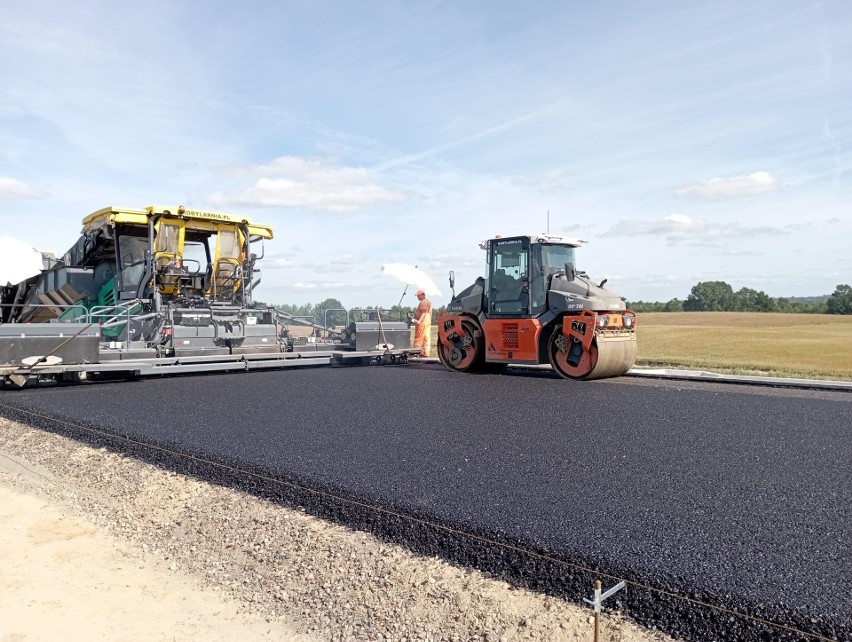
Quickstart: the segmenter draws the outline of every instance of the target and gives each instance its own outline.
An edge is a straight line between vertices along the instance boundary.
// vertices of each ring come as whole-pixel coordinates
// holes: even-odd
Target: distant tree
[[[627,308],[635,312],[640,313],[659,312],[663,311],[663,304],[658,302],[648,302],[640,300],[638,301],[624,301]]]
[[[842,284],[837,286],[834,292],[829,298],[826,304],[825,312],[828,314],[852,314],[852,288],[848,285]]]
[[[749,288],[742,288],[734,294],[734,310],[741,311],[764,312],[776,311],[778,306],[775,300],[767,295],[766,293]]]
[[[644,302],[640,300],[638,301],[626,301],[625,303],[627,307],[635,312],[639,312],[643,313],[652,311],[651,308],[653,304]]]
[[[787,298],[781,297],[774,300],[776,307],[775,311],[783,313],[799,313],[812,314],[825,312],[825,302],[821,301],[817,301],[814,303],[807,303],[791,298]]]
[[[663,311],[668,312],[679,312],[684,310],[684,302],[676,298],[673,298],[664,304]]]
[[[324,325],[331,327],[344,324],[346,319],[346,314],[345,309],[341,302],[335,298],[329,298],[318,303],[314,306],[312,314],[315,316],[317,324]]]
[[[412,307],[406,306],[394,305],[387,313],[389,318],[396,321],[403,321],[408,318],[408,314],[413,312]]]
[[[661,312],[678,312],[683,311],[683,302],[675,298],[665,303],[661,302],[648,302],[640,300],[638,301],[625,301],[626,308],[638,313]]]
[[[377,318],[376,306],[371,306],[360,306],[352,308],[349,311],[351,321],[375,321]],[[382,313],[382,319],[384,316]]]
[[[280,304],[276,306],[277,309],[293,316],[300,317],[314,317],[314,306],[310,303],[300,305],[292,304]]]
[[[675,297],[667,302],[625,301],[628,308],[639,313],[693,311],[747,311],[820,314],[826,312],[827,296],[821,297],[774,298],[761,291],[750,288],[743,288],[735,293],[729,284],[719,281],[698,283],[685,302]],[[849,286],[838,286],[844,288]]]
[[[699,283],[693,287],[690,294],[682,306],[685,311],[725,311],[733,309],[734,305],[734,295],[732,287],[728,283],[721,281],[710,281]]]

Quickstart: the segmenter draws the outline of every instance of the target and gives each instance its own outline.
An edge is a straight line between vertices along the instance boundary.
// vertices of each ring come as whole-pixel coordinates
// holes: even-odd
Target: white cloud
[[[249,206],[299,208],[339,212],[348,212],[374,205],[399,201],[407,197],[404,192],[376,184],[367,168],[338,168],[325,166],[320,161],[295,157],[281,157],[269,163],[251,168],[244,168],[238,172],[258,177],[253,186],[231,192],[217,192],[210,197],[210,201],[216,206]]]
[[[765,227],[755,227],[747,228],[735,223],[710,223],[684,215],[673,213],[661,219],[649,220],[622,221],[605,233],[610,236],[630,236],[651,235],[664,237],[669,245],[684,244],[701,244],[718,245],[733,239],[763,235],[774,235],[783,233],[780,229]]]
[[[765,171],[759,171],[746,176],[741,176],[726,178],[713,178],[709,180],[685,186],[677,190],[677,195],[689,198],[694,198],[704,200],[712,200],[731,199],[765,194],[781,189],[781,185],[777,178]]]
[[[743,257],[764,256],[767,254],[765,252],[759,251],[752,249],[731,249],[727,249],[719,253],[724,256],[739,257]]]
[[[262,266],[263,268],[272,269],[279,269],[299,267],[301,264],[291,258],[282,256],[269,256],[264,259]]]
[[[0,199],[29,198],[38,198],[44,195],[43,191],[36,187],[24,183],[13,178],[0,176]]]
[[[675,226],[688,227],[695,227],[696,222],[692,220],[689,216],[676,214],[673,213],[663,219],[670,222]]]
[[[539,175],[531,177],[515,177],[510,180],[511,184],[523,187],[531,187],[536,189],[540,193],[546,194],[557,193],[568,193],[572,190],[570,184],[571,174],[565,170],[549,170]]]
[[[364,262],[364,258],[360,256],[349,254],[345,255],[342,255],[335,258],[330,261],[331,264],[340,265],[358,265]]]
[[[429,257],[421,258],[418,265],[422,268],[430,269],[457,268],[479,268],[484,266],[485,260],[485,253],[480,250],[472,250],[471,254],[437,254]]]
[[[300,282],[294,283],[292,287],[302,290],[340,290],[346,288],[351,288],[354,286],[338,282],[327,282],[323,281],[319,282],[313,281],[315,282]]]

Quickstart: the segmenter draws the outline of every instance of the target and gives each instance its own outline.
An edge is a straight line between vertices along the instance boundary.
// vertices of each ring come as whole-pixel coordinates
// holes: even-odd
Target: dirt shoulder
[[[0,419],[0,642],[120,640],[480,640],[592,640],[590,611],[557,599],[517,589],[468,569],[456,568],[440,560],[418,556],[405,549],[234,490],[211,485],[52,434]],[[607,642],[669,640],[659,633],[641,629],[614,614],[607,614],[604,631]]]
[[[201,588],[195,579],[183,573],[174,573],[160,560],[143,558],[131,547],[79,516],[73,514],[44,496],[8,488],[6,479],[0,487],[0,548],[3,560],[0,576],[0,640],[7,642],[42,640],[90,641],[95,640],[214,640],[223,642],[240,639],[257,640],[304,640],[285,622],[268,623],[264,617],[241,612],[214,591]]]

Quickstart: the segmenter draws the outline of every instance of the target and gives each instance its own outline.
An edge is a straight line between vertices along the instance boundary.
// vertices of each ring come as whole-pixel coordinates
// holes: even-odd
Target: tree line
[[[832,295],[819,297],[774,298],[761,291],[745,287],[735,292],[731,285],[723,281],[709,281],[696,284],[685,300],[675,299],[665,302],[627,301],[628,307],[637,312],[718,311],[803,313],[822,314],[852,314],[852,287],[844,284],[838,285]]]
[[[852,314],[852,286],[839,284],[831,295],[819,297],[773,298],[763,292],[746,287],[734,292],[731,285],[723,281],[708,281],[695,284],[685,301],[675,298],[665,302],[627,301],[628,307],[636,312],[726,311],[751,312],[772,312],[826,314]],[[279,304],[272,306],[283,312],[325,327],[342,326],[348,321],[376,320],[376,309],[383,320],[404,321],[412,311],[414,307],[395,305],[388,309],[370,305],[346,309],[337,298],[328,298],[316,304]],[[443,306],[434,308],[433,320],[444,310]],[[262,307],[267,304],[256,302]]]
[[[285,313],[324,327],[342,326],[348,321],[359,321],[376,320],[377,316],[386,321],[402,321],[407,319],[409,314],[413,314],[414,308],[410,306],[395,305],[390,308],[384,308],[373,305],[366,305],[361,307],[347,308],[336,298],[328,298],[318,303],[292,304],[276,304],[269,306]],[[439,312],[445,310],[445,306],[433,308],[433,322],[435,321]],[[268,305],[259,301],[255,303],[261,307],[265,307]]]

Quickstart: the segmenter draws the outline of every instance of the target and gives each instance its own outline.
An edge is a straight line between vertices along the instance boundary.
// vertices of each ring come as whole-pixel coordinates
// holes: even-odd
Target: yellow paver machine
[[[20,386],[43,382],[74,382],[84,379],[275,368],[308,365],[402,361],[419,352],[410,348],[407,322],[349,323],[338,333],[254,302],[251,293],[260,284],[264,242],[274,237],[271,227],[238,215],[176,207],[151,206],[143,210],[107,207],[85,216],[80,238],[61,258],[43,254],[44,270],[25,281],[0,288],[0,382]],[[289,327],[294,324],[312,326],[324,341],[299,343],[290,336]]]

